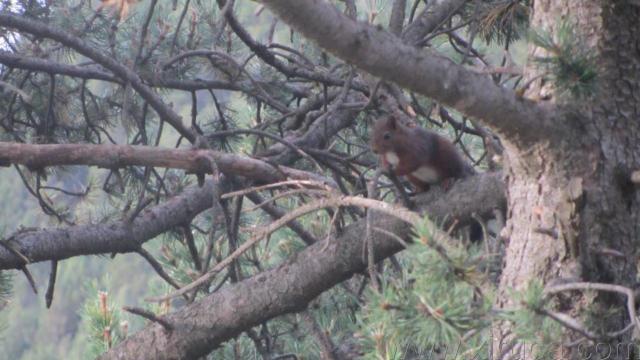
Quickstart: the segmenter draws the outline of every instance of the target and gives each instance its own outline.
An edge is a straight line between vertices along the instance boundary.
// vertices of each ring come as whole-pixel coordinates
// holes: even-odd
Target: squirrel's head
[[[394,149],[394,145],[400,140],[398,139],[402,134],[403,126],[395,116],[391,115],[378,120],[374,125],[374,126],[371,138],[371,148],[374,153],[379,154],[383,154]]]

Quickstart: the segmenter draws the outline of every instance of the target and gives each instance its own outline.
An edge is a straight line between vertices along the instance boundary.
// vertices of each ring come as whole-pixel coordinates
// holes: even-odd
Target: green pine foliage
[[[533,351],[535,358],[540,360],[554,358],[554,350],[563,344],[557,342],[561,340],[561,326],[549,317],[544,315],[540,310],[548,306],[545,300],[542,283],[538,282],[531,282],[525,292],[519,293],[514,292],[511,296],[517,304],[521,304],[522,306],[509,311],[504,311],[497,316],[513,323],[515,336],[515,341],[524,344],[528,351]]]
[[[489,325],[493,286],[484,277],[480,272],[478,259],[461,244],[448,244],[436,241],[428,226],[422,225],[416,228],[416,241],[405,254],[401,277],[391,273],[383,277],[382,288],[380,294],[373,290],[368,291],[366,304],[358,317],[362,332],[363,346],[367,354],[365,358],[376,359],[403,359],[410,355],[441,354],[448,353],[451,358],[466,359],[470,353],[478,353],[485,346],[486,330]]]
[[[539,57],[535,59],[541,66],[545,68],[554,84],[558,89],[560,95],[567,93],[576,98],[587,98],[592,95],[596,89],[598,73],[594,57],[582,39],[575,32],[573,23],[569,20],[558,21],[559,26],[554,36],[545,30],[531,30],[530,35],[531,41],[536,45],[546,50],[548,55],[544,57]]]
[[[484,39],[486,43],[509,44],[519,40],[526,31],[528,25],[530,9],[532,1],[528,0],[485,0],[479,1],[467,2],[463,14],[464,21],[470,22],[470,31],[476,32]]]
[[[400,275],[388,272],[383,275],[381,291],[368,290],[365,304],[357,316],[361,345],[367,359],[488,359],[492,341],[490,329],[492,323],[502,321],[513,322],[515,330],[513,341],[526,347],[526,351],[532,351],[537,359],[555,358],[553,352],[559,345],[561,326],[545,314],[542,309],[554,307],[545,298],[541,284],[532,282],[524,292],[514,291],[511,295],[517,305],[511,310],[493,310],[495,285],[490,282],[483,270],[489,266],[489,259],[479,255],[479,249],[467,248],[460,243],[452,244],[436,241],[427,226],[421,225],[416,228],[416,241],[403,256],[403,270]]]
[[[83,333],[86,338],[89,345],[87,349],[88,353],[86,355],[87,358],[95,358],[121,341],[127,336],[129,324],[125,321],[121,321],[121,316],[119,308],[113,302],[110,298],[108,292],[98,290],[94,282],[92,289],[89,293],[94,294],[94,298],[87,301],[82,314],[83,324]]]

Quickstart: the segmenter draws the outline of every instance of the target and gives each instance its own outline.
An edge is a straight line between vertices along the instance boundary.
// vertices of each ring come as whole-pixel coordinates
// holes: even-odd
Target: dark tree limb
[[[392,9],[389,22],[389,28],[392,33],[396,35],[400,35],[401,34],[405,18],[406,0],[395,0],[393,3]]]
[[[119,83],[123,84],[122,80],[99,68],[90,66],[83,66],[71,65],[34,57],[30,57],[19,55],[6,51],[0,51],[0,63],[8,67],[63,75],[86,79],[93,79]]]
[[[36,262],[52,260],[61,260],[75,256],[86,255],[133,252],[137,251],[143,243],[166,231],[190,222],[194,217],[211,206],[211,194],[214,186],[212,182],[206,182],[202,188],[192,187],[185,190],[181,195],[170,199],[164,203],[154,207],[146,209],[131,223],[125,220],[101,224],[93,224],[26,232],[16,235],[9,240],[11,247],[17,250],[32,262]],[[25,261],[11,252],[4,247],[0,247],[0,269],[20,269]]]
[[[57,260],[53,260],[51,263],[51,268],[48,285],[47,290],[45,294],[46,308],[50,308],[51,304],[52,304],[55,286],[56,278],[57,274],[58,262]]]
[[[178,196],[172,198],[160,205],[145,209],[132,221],[128,219],[104,224],[71,226],[71,227],[26,232],[14,235],[8,241],[0,241],[0,269],[20,269],[27,263],[54,260],[61,260],[75,256],[115,253],[137,252],[143,243],[162,233],[190,222],[197,215],[212,206],[212,197],[213,185],[211,181],[207,181],[203,187],[192,186]],[[300,226],[293,222],[292,226],[295,232],[297,229],[306,241],[313,241],[313,237],[307,234]],[[268,212],[273,216],[283,215],[275,208]],[[222,171],[224,162],[217,162]]]
[[[166,272],[160,263],[148,252],[141,247],[135,251],[147,261],[150,265],[162,279],[175,288],[178,289],[180,288],[180,285],[166,273]]]
[[[46,144],[40,145],[0,142],[0,162],[7,161],[14,164],[24,165],[31,169],[39,169],[50,166],[71,165],[89,165],[112,169],[128,166],[146,166],[182,169],[190,173],[212,173],[208,161],[201,161],[211,156],[215,161],[221,172],[245,177],[261,182],[274,182],[291,179],[320,181],[333,186],[333,181],[312,173],[282,166],[276,167],[265,162],[240,155],[223,153],[212,150],[192,149],[175,149],[127,145],[60,144]]]
[[[160,324],[166,331],[170,331],[174,328],[169,322],[161,318],[150,311],[144,309],[133,307],[128,307],[126,306],[121,309],[128,312],[142,317],[151,321]]]

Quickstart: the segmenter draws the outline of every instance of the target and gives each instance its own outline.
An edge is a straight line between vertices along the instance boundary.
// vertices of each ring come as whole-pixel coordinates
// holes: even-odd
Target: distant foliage
[[[6,271],[0,271],[0,312],[9,304],[9,299],[11,295],[12,291],[12,285],[13,278],[12,274]]]

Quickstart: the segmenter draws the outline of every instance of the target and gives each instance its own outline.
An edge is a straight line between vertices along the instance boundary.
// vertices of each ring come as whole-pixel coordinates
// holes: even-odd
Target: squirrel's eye
[[[383,137],[384,140],[390,140],[391,136],[392,135],[388,132],[384,134]]]

